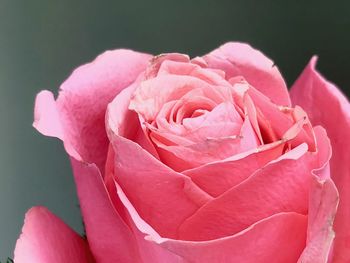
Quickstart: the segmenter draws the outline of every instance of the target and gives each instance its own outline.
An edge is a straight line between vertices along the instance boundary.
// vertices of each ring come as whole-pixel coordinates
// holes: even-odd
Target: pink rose
[[[155,57],[127,50],[108,51],[93,62],[80,67],[63,83],[56,102],[51,92],[43,91],[36,98],[34,126],[43,134],[60,138],[71,159],[87,235],[88,244],[95,261],[99,263],[122,262],[268,262],[339,263],[350,262],[350,118],[350,104],[335,86],[327,81],[315,70],[316,58],[312,59],[289,93],[281,75],[272,61],[248,45],[239,43],[228,43],[205,56],[192,59],[182,54],[164,54]],[[15,262],[91,262],[91,256],[85,241],[68,229],[60,220],[42,208],[34,208],[27,214],[23,231],[15,249]]]

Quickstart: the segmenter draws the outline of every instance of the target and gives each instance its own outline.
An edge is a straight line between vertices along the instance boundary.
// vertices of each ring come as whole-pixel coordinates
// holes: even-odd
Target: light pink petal
[[[34,112],[35,119],[33,125],[36,129],[42,133],[47,136],[51,136],[56,137],[63,140],[64,134],[62,126],[59,120],[59,113],[56,106],[54,96],[50,91],[44,90],[39,93],[36,97],[35,106],[35,114]]]
[[[226,79],[238,76],[243,76],[250,84],[270,98],[274,103],[286,106],[290,106],[290,100],[287,88],[284,80],[278,69],[271,60],[259,51],[246,44],[234,42],[228,42],[204,57],[204,59],[207,63],[209,68],[222,69],[226,74]]]
[[[350,170],[349,162],[350,158],[350,106],[349,102],[336,86],[324,79],[315,69],[316,61],[316,57],[313,57],[308,65],[292,88],[291,93],[292,100],[295,105],[300,105],[307,113],[313,125],[322,125],[326,130],[331,142],[333,151],[333,155],[330,162],[331,176],[336,185],[340,195],[340,201],[334,225],[335,230],[334,253],[334,262],[346,262],[350,261]]]
[[[123,263],[136,262],[140,262],[138,251],[133,235],[128,226],[124,221],[120,214],[115,209],[108,194],[100,173],[95,164],[86,164],[72,159],[72,164],[82,213],[91,250],[97,262],[102,263],[119,262]]]
[[[22,233],[16,244],[16,248],[14,254],[14,262],[19,263],[26,263],[30,262],[41,263],[60,263],[64,262],[79,263],[93,263],[94,261],[90,253],[87,242],[66,225],[66,224],[44,207],[34,207],[29,210],[26,215],[24,225],[22,229]]]
[[[184,54],[178,53],[163,53],[165,54],[160,54],[156,56],[154,56],[150,62],[150,63],[147,68],[145,74],[146,79],[153,78],[157,76],[160,68],[164,61],[170,61],[188,63],[190,60],[189,56]]]
[[[161,65],[159,70],[158,75],[168,74],[188,76],[192,76],[200,79],[212,85],[229,86],[229,83],[225,79],[224,72],[207,68],[203,68],[195,64],[191,63],[185,63],[177,62],[169,60],[165,60]]]
[[[155,78],[146,80],[140,83],[140,85],[136,90],[130,104],[129,108],[141,114],[144,119],[149,122],[154,120],[164,104],[169,101],[181,99],[184,95],[193,90],[198,89],[202,89],[206,97],[207,97],[214,101],[223,102],[226,94],[222,94],[222,89],[226,91],[229,89],[228,87],[216,88],[216,86],[211,85],[204,81],[194,77],[190,76],[166,75],[162,75]]]
[[[65,82],[61,85],[59,95],[56,102],[53,100],[53,96],[47,91],[43,92],[39,94],[36,101],[34,126],[42,133],[46,135],[58,137],[63,140],[67,151],[75,159],[97,164],[100,170],[103,171],[104,164],[106,157],[108,146],[108,140],[106,135],[104,122],[107,105],[120,91],[134,82],[137,77],[146,67],[150,58],[150,55],[135,52],[128,50],[116,50],[114,51],[108,51],[99,56],[92,62],[79,67],[72,74]]]
[[[208,202],[189,218],[185,220],[179,229],[179,235],[181,239],[190,240],[209,240],[223,237],[231,235],[243,230],[254,223],[265,218],[281,212],[296,212],[302,214],[307,214],[308,204],[308,194],[312,165],[307,154],[307,145],[303,144],[289,152],[279,160],[274,161],[262,169],[257,171],[245,181],[213,200]]]
[[[210,163],[218,161],[231,157],[235,155],[258,147],[258,140],[248,117],[244,121],[242,126],[236,127],[235,120],[224,122],[220,122],[220,117],[226,117],[218,115],[227,111],[224,103],[219,105],[211,112],[206,115],[201,124],[199,121],[198,127],[193,127],[193,130],[189,129],[187,133],[183,134],[181,138],[184,143],[176,144],[170,144],[166,142],[174,142],[176,138],[170,134],[155,130],[150,135],[157,148],[161,160],[166,164],[177,171],[181,171],[190,169]],[[217,116],[218,123],[215,122],[214,116]],[[233,112],[239,116],[233,107]],[[242,124],[241,118],[237,123]],[[231,110],[231,116],[233,115]]]
[[[239,135],[243,121],[238,113],[232,103],[228,102],[224,102],[216,106],[213,110],[202,115],[197,117],[187,118],[183,119],[183,125],[189,132],[184,136],[190,138],[194,141],[200,141],[204,140],[209,137],[214,138],[226,137],[228,136]]]

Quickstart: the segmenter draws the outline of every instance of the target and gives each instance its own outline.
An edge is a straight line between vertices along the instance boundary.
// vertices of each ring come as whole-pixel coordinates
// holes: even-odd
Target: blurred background
[[[320,56],[318,68],[328,79],[335,83],[349,96],[350,92],[349,62],[350,58],[350,1],[273,1],[231,0],[215,1],[211,0],[191,1],[186,0],[168,1],[71,1],[67,0],[53,1],[38,1],[0,0],[0,261],[12,255],[15,243],[20,232],[26,210],[35,205],[45,205],[81,234],[83,230],[70,165],[59,140],[42,137],[32,127],[34,95],[43,88],[56,92],[60,84],[78,65],[90,61],[104,50],[125,47],[155,54],[173,51],[187,53],[193,56],[204,54],[227,41],[232,40],[247,42],[261,50],[276,62],[290,86],[314,53]]]

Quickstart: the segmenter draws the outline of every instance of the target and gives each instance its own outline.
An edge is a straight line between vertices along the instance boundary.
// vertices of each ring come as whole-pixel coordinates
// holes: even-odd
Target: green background
[[[350,55],[350,1],[257,1],[246,0],[216,1],[212,0],[188,1],[78,1],[0,0],[0,260],[12,255],[13,248],[23,222],[25,211],[33,205],[45,205],[62,218],[77,231],[82,232],[82,225],[69,162],[59,141],[41,136],[31,127],[34,97],[40,89],[48,89],[56,92],[59,85],[75,67],[91,60],[104,50],[125,47],[154,54],[172,51],[188,53],[192,56],[201,55],[230,40],[248,42],[265,53],[275,61],[291,85],[313,54],[320,56],[318,69],[329,79],[336,83],[345,93],[350,94],[349,61]]]

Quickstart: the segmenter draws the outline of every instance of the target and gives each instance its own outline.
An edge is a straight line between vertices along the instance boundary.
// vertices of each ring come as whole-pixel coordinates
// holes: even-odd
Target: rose
[[[349,103],[337,89],[316,72],[314,57],[291,90],[292,107],[286,86],[277,68],[261,53],[244,44],[229,43],[203,57],[191,59],[181,54],[166,54],[155,57],[126,50],[108,51],[91,63],[78,68],[62,86],[57,100],[47,91],[41,92],[36,99],[35,127],[44,134],[62,139],[72,163],[89,245],[96,262],[328,262],[346,262],[350,260],[349,243],[349,201],[346,190],[349,183],[349,155],[347,148],[349,143],[350,109]],[[70,242],[48,243],[39,249],[24,250],[33,243],[43,244],[38,221],[41,217],[31,217],[32,212],[27,217],[22,236],[15,251],[15,261],[20,263],[22,254],[38,263],[41,255],[53,255],[50,262],[70,249],[70,245],[76,238],[70,233],[64,238]],[[79,239],[77,254],[65,260],[72,262],[88,262],[85,242]],[[59,226],[61,237],[69,230]],[[58,228],[49,233],[55,237]],[[54,226],[58,218],[51,219]]]

